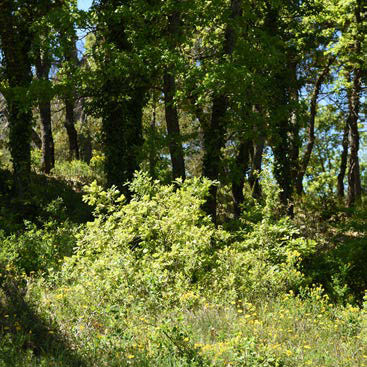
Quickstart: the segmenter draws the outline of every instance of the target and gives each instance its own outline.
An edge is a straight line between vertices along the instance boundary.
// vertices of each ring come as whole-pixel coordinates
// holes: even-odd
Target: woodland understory
[[[363,0],[323,0],[301,1],[265,0],[95,0],[88,11],[79,10],[76,0],[0,0],[0,367],[60,366],[217,367],[367,367],[367,149],[366,145],[367,27],[367,3]]]

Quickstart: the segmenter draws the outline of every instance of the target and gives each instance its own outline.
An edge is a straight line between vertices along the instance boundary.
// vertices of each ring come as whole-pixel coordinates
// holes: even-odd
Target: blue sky
[[[78,0],[78,5],[79,9],[86,10],[91,6],[92,2],[92,0]]]

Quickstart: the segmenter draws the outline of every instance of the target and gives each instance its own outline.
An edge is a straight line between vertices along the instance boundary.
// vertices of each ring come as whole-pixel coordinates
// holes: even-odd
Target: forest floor
[[[207,367],[277,367],[358,367],[367,366],[367,305],[364,297],[367,286],[367,210],[363,204],[353,210],[299,211],[294,220],[262,221],[250,224],[247,216],[245,230],[227,234],[196,218],[200,206],[195,199],[198,187],[174,191],[166,187],[156,188],[158,194],[150,198],[142,197],[136,203],[106,211],[93,219],[90,208],[83,202],[81,194],[58,180],[38,177],[33,202],[27,204],[28,221],[23,231],[19,230],[19,203],[12,202],[1,212],[2,234],[0,285],[0,367],[66,366]],[[150,246],[161,239],[155,237],[157,225],[166,246],[173,246],[169,253],[151,252]],[[132,233],[143,235],[147,232],[146,251],[139,244],[131,247]],[[195,266],[207,267],[202,276],[198,272],[194,280]],[[218,242],[215,256],[208,251],[214,240]],[[190,247],[174,248],[182,240],[183,244],[190,242]],[[170,215],[178,215],[174,224],[170,219]]]

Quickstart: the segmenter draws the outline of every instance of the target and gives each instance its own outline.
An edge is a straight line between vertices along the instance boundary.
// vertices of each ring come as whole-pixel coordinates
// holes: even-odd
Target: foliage
[[[79,160],[65,161],[56,161],[55,166],[52,173],[55,177],[61,178],[66,181],[70,183],[80,189],[84,185],[91,184],[95,180],[103,183],[104,181],[103,173],[100,168],[101,163],[101,159],[97,156],[91,160],[90,165],[85,162]]]
[[[49,269],[58,268],[64,257],[71,255],[76,241],[75,236],[78,228],[67,220],[62,221],[49,219],[40,229],[35,223],[27,221],[25,223],[23,232],[18,234],[6,235],[4,231],[0,231],[0,237],[2,245],[0,252],[0,264],[16,272],[29,274],[37,272],[47,273]],[[50,203],[46,209],[50,215],[64,215],[62,205],[62,200],[56,200]]]
[[[88,12],[77,10],[77,0],[47,1],[0,1],[0,316],[0,366],[83,366],[242,367],[367,366],[367,303],[365,161],[363,124],[365,92],[366,13],[360,0],[269,1],[223,0],[95,0]]]

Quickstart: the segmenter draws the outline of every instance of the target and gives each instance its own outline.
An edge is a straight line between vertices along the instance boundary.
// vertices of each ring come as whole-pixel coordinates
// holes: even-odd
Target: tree
[[[168,137],[168,142],[172,166],[172,177],[174,181],[177,178],[185,179],[186,175],[185,168],[184,155],[181,141],[181,137],[178,113],[174,98],[176,93],[176,85],[174,63],[169,62],[164,68],[163,77],[163,86],[165,106],[165,114]],[[181,33],[180,24],[181,20],[180,17],[179,2],[176,2],[168,8],[172,9],[168,15],[168,19],[166,29],[166,41],[168,49],[168,52],[174,53],[179,45],[179,40]]]
[[[146,34],[149,30],[140,17],[142,9],[139,4],[117,0],[105,1],[100,0],[94,7],[97,19],[96,34],[97,45],[94,50],[94,56],[97,66],[91,92],[93,100],[95,115],[102,118],[105,160],[105,165],[108,186],[115,185],[129,198],[130,193],[125,183],[132,180],[134,172],[138,169],[141,158],[140,153],[143,145],[142,126],[142,120],[143,108],[148,98],[149,81],[145,61],[139,52],[139,46],[147,46]],[[131,29],[138,39],[132,39],[128,33]]]
[[[50,42],[49,35],[51,31],[49,26],[46,22],[43,27],[42,32],[40,28],[37,34],[35,34],[34,58],[35,62],[36,76],[40,83],[39,88],[38,108],[39,108],[41,123],[41,130],[42,152],[41,167],[42,171],[48,174],[54,166],[55,162],[54,151],[54,143],[52,131],[51,102],[52,96],[51,85],[49,77],[52,61],[52,52],[50,48]]]
[[[202,175],[213,181],[218,180],[220,172],[221,162],[221,150],[224,146],[225,142],[226,122],[226,116],[228,105],[228,94],[224,91],[213,91],[211,114],[210,119],[202,121],[203,139],[203,148],[204,150]],[[231,0],[230,7],[230,15],[227,21],[221,53],[219,60],[224,63],[226,59],[230,57],[234,50],[236,39],[236,32],[233,25],[242,12],[239,0]],[[208,196],[204,208],[208,215],[210,215],[214,223],[218,222],[216,213],[217,207],[217,185],[213,184],[210,188]]]
[[[3,56],[4,72],[6,79],[6,86],[1,92],[5,97],[7,102],[9,114],[9,146],[12,158],[15,181],[15,191],[19,197],[24,197],[29,189],[30,166],[30,146],[32,127],[32,113],[31,102],[28,98],[28,92],[32,79],[32,73],[31,69],[32,63],[30,56],[32,41],[32,33],[31,29],[32,15],[28,11],[26,2],[22,1],[16,3],[10,0],[5,0],[0,2],[0,36],[1,48]]]

